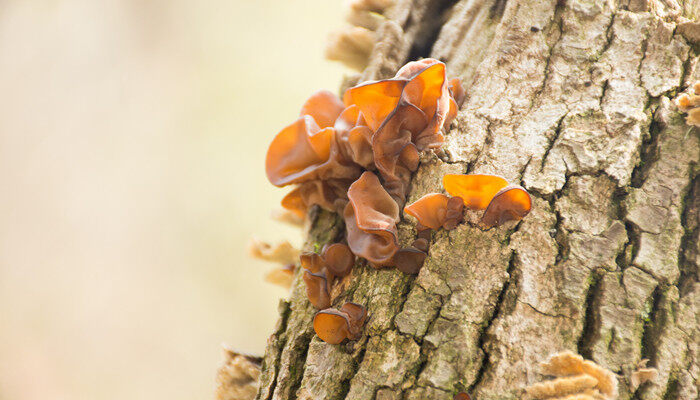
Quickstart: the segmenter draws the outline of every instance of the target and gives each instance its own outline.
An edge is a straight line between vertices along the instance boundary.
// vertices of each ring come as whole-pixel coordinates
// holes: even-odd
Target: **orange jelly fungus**
[[[450,195],[461,197],[466,207],[473,210],[485,210],[498,191],[505,187],[508,183],[504,178],[493,175],[456,175],[448,174],[443,177],[443,185],[445,189]]]
[[[424,196],[415,202],[405,207],[403,211],[416,218],[421,226],[436,230],[449,227],[453,229],[462,219],[462,213],[463,207],[462,200],[458,198],[451,198],[443,194],[437,193],[432,193]]]

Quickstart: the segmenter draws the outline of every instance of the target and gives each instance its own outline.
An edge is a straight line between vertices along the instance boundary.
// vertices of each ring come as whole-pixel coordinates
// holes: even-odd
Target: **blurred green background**
[[[337,89],[345,69],[322,59],[326,34],[342,25],[343,6],[341,0],[48,0],[44,1],[6,0],[0,3],[0,302],[0,400],[45,399],[208,399],[213,397],[215,371],[221,360],[220,343],[225,342],[240,350],[261,353],[276,319],[278,301],[286,291],[263,282],[263,274],[274,266],[247,258],[246,246],[249,238],[301,240],[299,231],[270,220],[269,215],[286,191],[272,187],[266,180],[263,165],[265,149],[276,132],[294,120],[305,98],[319,88]]]

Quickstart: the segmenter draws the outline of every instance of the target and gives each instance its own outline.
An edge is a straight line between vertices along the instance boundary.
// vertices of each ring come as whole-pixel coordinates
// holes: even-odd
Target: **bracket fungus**
[[[355,340],[359,339],[367,316],[365,308],[358,304],[349,302],[344,304],[339,310],[328,308],[317,312],[313,321],[313,326],[314,330],[321,340],[330,344],[339,344],[346,340]]]
[[[647,382],[653,382],[658,376],[658,371],[656,368],[648,367],[647,364],[649,360],[647,359],[643,359],[637,364],[637,368],[630,376],[630,385],[633,390],[637,390],[639,386]]]
[[[584,400],[614,400],[618,397],[617,379],[614,373],[589,360],[584,360],[583,357],[570,351],[565,351],[551,356],[548,361],[541,364],[542,374],[558,377],[556,379],[534,384],[525,389],[529,397],[535,399],[547,399],[570,398],[564,396]]]

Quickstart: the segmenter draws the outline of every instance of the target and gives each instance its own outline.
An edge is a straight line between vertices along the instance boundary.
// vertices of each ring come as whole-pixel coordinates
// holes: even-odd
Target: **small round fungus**
[[[455,395],[453,400],[471,400],[471,398],[468,394],[464,392],[460,392]]]
[[[519,186],[508,186],[497,193],[489,204],[480,221],[480,225],[487,229],[497,226],[509,221],[515,220],[519,220],[526,216],[530,211],[531,207],[531,199],[529,194],[526,190]]]
[[[325,309],[316,313],[313,323],[314,330],[321,340],[330,344],[339,344],[347,339],[352,340],[356,340],[360,337],[366,318],[366,309],[357,303],[345,303],[340,310],[330,309]]]
[[[427,239],[423,238],[418,238],[412,242],[412,246],[417,249],[427,254],[427,253],[429,249],[429,242]]]
[[[424,262],[427,257],[426,253],[416,248],[409,247],[398,250],[394,256],[394,263],[397,269],[407,274],[417,274],[422,267]]]
[[[337,277],[343,277],[349,274],[355,262],[355,256],[347,245],[340,243],[336,243],[324,246],[322,253],[323,260],[325,261],[325,265],[329,273]]]
[[[334,309],[327,309],[320,311],[315,315],[313,323],[314,330],[321,340],[330,344],[339,344],[349,337],[349,323],[347,314]]]
[[[507,186],[507,181],[502,177],[491,175],[465,175],[461,174],[457,175],[449,174],[443,177],[443,185],[446,191],[452,196],[461,197],[465,206],[470,209],[475,210],[485,210],[493,198],[501,189]]]

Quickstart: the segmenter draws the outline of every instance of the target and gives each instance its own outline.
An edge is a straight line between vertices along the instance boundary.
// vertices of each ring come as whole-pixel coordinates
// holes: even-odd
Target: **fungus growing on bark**
[[[420,198],[420,199],[404,208],[404,212],[416,218],[418,222],[421,226],[436,230],[443,228],[448,229],[453,229],[462,221],[463,215],[463,203],[461,198],[451,198],[443,194],[437,193],[430,193]]]
[[[322,258],[329,273],[336,277],[343,277],[349,274],[355,262],[355,256],[347,245],[340,243],[336,243],[324,246],[322,253]]]
[[[407,64],[399,70],[394,78],[375,82],[370,82],[350,88],[344,95],[344,101],[346,105],[354,104],[358,107],[368,126],[374,133],[371,140],[371,145],[375,166],[383,178],[385,188],[399,204],[403,204],[406,189],[411,175],[418,167],[419,151],[440,147],[444,140],[442,130],[456,114],[457,102],[452,96],[445,75],[445,65],[434,59],[425,59]],[[463,89],[455,87],[455,93],[463,93]],[[457,79],[453,84],[461,85]]]
[[[466,208],[474,210],[482,210],[486,209],[493,198],[499,191],[509,184],[504,178],[493,175],[487,175],[473,174],[469,175],[457,174],[448,174],[443,177],[443,186],[448,193],[452,196],[461,197]]]
[[[681,112],[687,113],[686,122],[689,125],[700,127],[700,80],[693,85],[693,93],[689,94],[685,93],[681,94],[676,100],[676,104]]]
[[[416,274],[420,271],[427,256],[427,254],[423,251],[414,247],[406,247],[398,250],[394,256],[393,262],[398,270],[407,274]]]
[[[366,318],[366,311],[364,307],[355,303],[345,303],[340,310],[330,309],[325,309],[316,313],[313,323],[314,330],[321,340],[330,344],[339,344],[345,340],[356,340],[360,337]]]
[[[611,400],[617,398],[618,394],[617,383],[617,379],[612,372],[604,368],[589,360],[584,360],[582,356],[575,354],[570,351],[565,351],[560,353],[552,355],[547,362],[541,364],[543,374],[550,375],[557,377],[563,377],[570,380],[574,380],[583,386],[585,384],[581,382],[592,382],[587,378],[579,378],[583,375],[593,378],[596,382],[594,387],[583,390],[578,396],[590,396],[579,398],[602,399]],[[557,384],[560,388],[569,387],[574,383],[568,383],[564,380]],[[565,394],[560,394],[553,397],[561,397]]]
[[[330,307],[330,298],[327,279],[324,272],[313,273],[309,269],[305,269],[303,275],[303,279],[306,285],[306,290],[307,296],[312,305],[317,309],[324,309]]]
[[[558,398],[584,392],[595,388],[598,382],[594,377],[584,374],[555,379],[530,385],[526,390],[527,395],[531,398],[536,399]]]
[[[359,168],[355,165],[342,158],[335,140],[335,130],[331,128],[320,129],[313,117],[309,115],[304,115],[295,122],[282,130],[273,140],[268,149],[266,160],[266,171],[269,181],[276,186],[280,186],[317,180],[340,179],[355,179],[359,174]]]
[[[266,156],[266,174],[271,183],[279,187],[294,184],[300,184],[282,200],[282,207],[295,213],[300,218],[304,216],[308,207],[315,204],[332,211],[342,210],[346,201],[346,193],[348,185],[359,176],[361,169],[358,165],[344,158],[337,143],[335,129],[331,127],[320,129],[314,117],[310,115],[304,115],[291,125],[285,128],[273,139]],[[316,105],[326,95],[319,95],[306,109],[314,109],[319,118],[325,118],[336,111],[319,112],[320,106]]]
[[[527,191],[521,187],[517,186],[510,186],[503,189],[496,194],[489,204],[480,221],[480,225],[487,229],[497,226],[509,221],[519,220],[526,216],[530,211],[531,207],[531,198]]]
[[[390,266],[394,255],[399,248],[398,244],[396,224],[399,217],[399,210],[397,204],[382,186],[377,176],[370,172],[364,172],[359,179],[352,184],[348,191],[349,202],[346,207],[343,214],[346,225],[348,244],[353,253],[366,259],[375,267]]]
[[[461,197],[465,206],[473,210],[486,210],[482,216],[479,223],[482,228],[487,229],[500,225],[508,221],[519,220],[526,216],[531,208],[531,198],[527,191],[518,185],[507,186],[507,181],[502,177],[491,175],[456,175],[448,174],[443,177],[443,185],[446,191],[453,196]]]
[[[463,392],[459,392],[461,393],[457,393],[454,397],[453,400],[471,400],[471,398],[468,393]]]
[[[427,239],[423,238],[418,238],[412,242],[412,246],[417,249],[427,254],[427,253],[429,249],[429,242]]]

